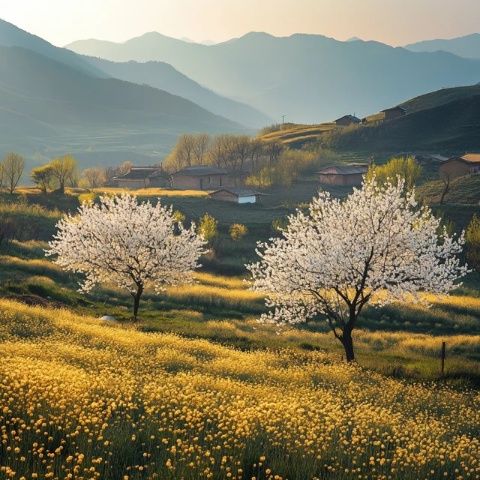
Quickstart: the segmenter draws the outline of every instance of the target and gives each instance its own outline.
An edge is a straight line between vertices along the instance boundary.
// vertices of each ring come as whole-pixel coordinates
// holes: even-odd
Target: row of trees
[[[344,346],[347,362],[355,359],[352,331],[358,326],[360,315],[367,305],[385,305],[395,301],[424,302],[423,291],[442,295],[454,288],[456,281],[469,271],[460,258],[465,236],[450,235],[428,208],[417,205],[414,192],[399,178],[395,185],[388,181],[383,184],[372,178],[342,201],[323,192],[314,198],[306,212],[299,211],[290,218],[278,237],[258,246],[259,262],[247,266],[252,276],[252,288],[265,294],[271,312],[262,317],[263,321],[279,324],[295,324],[312,320],[326,320],[334,335]],[[149,286],[160,292],[167,286],[191,281],[193,272],[217,228],[215,220],[209,216],[203,219],[199,230],[192,223],[188,229],[184,227],[179,215],[170,208],[148,202],[141,203],[133,196],[123,195],[118,197],[105,196],[97,203],[83,203],[77,216],[67,216],[58,224],[58,233],[50,243],[49,255],[54,255],[58,264],[66,270],[84,274],[82,291],[88,291],[98,284],[115,284],[129,292],[133,298],[133,313],[136,320],[142,294]],[[237,226],[231,229],[232,236],[245,233]]]
[[[321,160],[319,153],[301,150],[296,151],[287,149],[283,144],[277,141],[265,142],[258,138],[244,135],[235,135],[225,134],[212,137],[206,134],[185,134],[180,136],[174,148],[164,161],[163,165],[166,171],[174,172],[186,167],[197,165],[211,165],[231,171],[247,174],[247,184],[258,187],[267,187],[275,184],[280,185],[289,185],[301,173],[309,169],[316,167]]]

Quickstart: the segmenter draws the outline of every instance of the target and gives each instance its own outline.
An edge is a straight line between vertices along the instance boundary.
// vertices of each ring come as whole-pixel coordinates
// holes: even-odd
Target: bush
[[[212,216],[207,213],[201,218],[199,225],[198,232],[207,242],[211,243],[218,235],[218,221]]]
[[[466,241],[467,259],[469,266],[480,272],[480,218],[475,214],[467,228],[465,238]]]
[[[248,232],[248,228],[244,225],[235,223],[237,224],[232,224],[229,230],[230,237],[235,241],[241,240]]]

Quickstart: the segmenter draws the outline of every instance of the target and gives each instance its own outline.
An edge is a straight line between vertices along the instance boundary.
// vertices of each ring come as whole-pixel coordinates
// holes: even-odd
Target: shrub
[[[199,225],[198,232],[207,242],[211,243],[218,235],[218,221],[214,217],[207,213],[201,218]]]
[[[480,271],[480,218],[475,214],[467,228],[465,237],[466,241],[467,259],[469,266],[473,268],[478,271]]]
[[[235,223],[230,226],[229,233],[232,240],[237,241],[243,238],[248,232],[248,228],[244,225]]]

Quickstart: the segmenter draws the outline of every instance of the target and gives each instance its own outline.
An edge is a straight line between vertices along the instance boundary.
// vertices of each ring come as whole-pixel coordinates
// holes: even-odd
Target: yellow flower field
[[[42,309],[4,300],[0,302],[0,337],[2,349],[0,360],[0,478],[151,479],[359,479],[480,479],[480,394],[422,383],[409,383],[343,364],[320,352],[296,352],[292,350],[244,352],[202,340],[189,340],[175,335],[143,333],[60,310]]]

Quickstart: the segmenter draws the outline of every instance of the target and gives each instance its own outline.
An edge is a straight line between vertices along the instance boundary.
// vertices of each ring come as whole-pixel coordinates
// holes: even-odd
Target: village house
[[[440,164],[439,170],[442,177],[454,178],[467,175],[480,174],[480,153],[470,153],[463,155],[449,158]]]
[[[226,187],[232,185],[232,180],[226,170],[212,166],[190,166],[176,172],[171,175],[171,184],[172,188],[177,189],[211,190],[216,190],[222,187]]]
[[[113,182],[117,187],[122,188],[135,189],[153,187],[169,187],[169,179],[167,174],[159,166],[140,166],[138,167],[132,167],[127,173],[113,178]]]
[[[360,119],[353,115],[345,115],[335,120],[334,123],[338,126],[348,126],[361,123]]]
[[[209,197],[215,200],[217,200],[237,203],[240,204],[253,203],[257,203],[259,199],[260,193],[253,190],[248,189],[236,188],[223,188],[210,193]]]
[[[381,111],[383,115],[383,120],[386,121],[393,120],[401,117],[406,115],[406,110],[400,106],[396,106],[396,107],[389,108]]]
[[[317,173],[320,183],[330,185],[341,185],[348,186],[361,185],[363,179],[363,175],[368,171],[368,165],[364,164],[348,164],[342,165],[332,166],[324,168]]]

